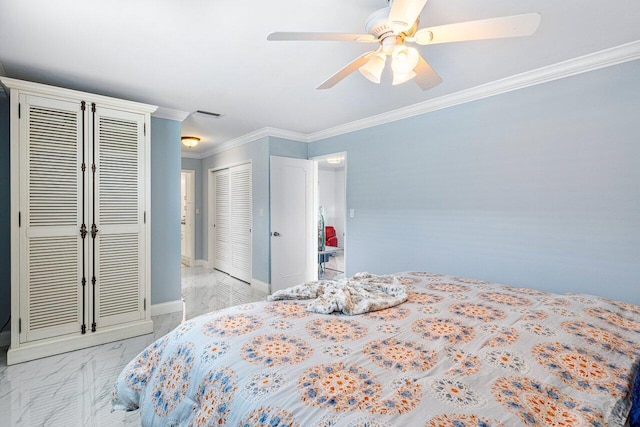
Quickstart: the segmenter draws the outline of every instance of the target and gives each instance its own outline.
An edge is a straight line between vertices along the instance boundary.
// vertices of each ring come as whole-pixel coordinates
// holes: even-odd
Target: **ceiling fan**
[[[375,83],[380,83],[380,78],[388,57],[391,56],[391,66],[393,73],[393,86],[413,79],[421,89],[426,90],[433,88],[442,82],[441,78],[410,43],[422,45],[500,38],[530,36],[536,31],[540,22],[540,14],[532,13],[464,22],[419,29],[419,15],[428,0],[388,0],[389,6],[375,12],[367,19],[365,27],[368,34],[309,32],[275,32],[268,35],[267,40],[274,41],[342,41],[364,43],[376,43],[380,45],[377,49],[362,54],[321,84],[315,89],[327,89],[332,87],[356,70],[360,71],[363,76]]]

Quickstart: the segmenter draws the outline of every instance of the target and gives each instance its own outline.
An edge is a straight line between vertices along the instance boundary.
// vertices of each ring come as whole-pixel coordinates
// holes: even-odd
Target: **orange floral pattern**
[[[320,340],[338,342],[346,340],[356,340],[362,338],[368,333],[367,328],[363,326],[360,322],[353,320],[349,320],[342,318],[334,318],[324,319],[320,318],[308,322],[306,326],[307,332],[313,337]]]
[[[170,412],[183,400],[190,385],[191,379],[191,372],[195,358],[194,355],[194,343],[187,342],[179,346],[173,353],[168,360],[164,362],[158,370],[157,375],[158,382],[154,385],[153,400],[155,412],[161,416],[166,415]]]
[[[475,320],[480,320],[484,322],[490,322],[500,320],[506,318],[506,313],[503,311],[482,303],[457,303],[449,306],[449,311],[453,314]]]
[[[407,302],[417,303],[423,306],[428,305],[440,303],[444,298],[443,296],[427,293],[415,293],[413,292],[408,294]]]
[[[437,355],[435,351],[420,345],[413,341],[403,341],[396,339],[385,339],[385,340],[370,342],[364,347],[363,351],[376,365],[386,368],[404,372],[411,371],[427,371],[433,367],[437,361]]]
[[[614,326],[624,330],[640,333],[640,321],[637,321],[624,317],[620,314],[610,310],[600,307],[591,307],[584,310],[587,314],[604,321]]]
[[[475,336],[475,330],[470,326],[465,325],[460,322],[450,319],[421,319],[416,321],[412,325],[412,330],[427,340],[434,341],[441,339],[453,344],[467,342],[471,341]]]
[[[601,355],[581,347],[564,344],[558,342],[537,344],[532,349],[532,354],[539,364],[558,376],[563,381],[577,389],[592,392],[604,393],[617,397],[625,397],[631,390],[631,377],[620,368],[608,361]]]
[[[496,380],[492,387],[492,393],[496,400],[502,404],[510,411],[518,415],[522,422],[528,426],[559,426],[563,427],[584,426],[605,426],[602,414],[597,411],[562,393],[557,389],[535,380],[527,377],[506,377]]]
[[[591,345],[595,345],[608,352],[615,352],[633,358],[640,358],[640,342],[635,342],[628,339],[619,334],[602,327],[597,326],[593,324],[582,321],[562,322],[561,327],[567,332],[582,339]]]
[[[240,427],[299,427],[299,424],[295,420],[293,414],[283,409],[266,406],[262,406],[255,409],[248,413],[239,424]]]
[[[398,320],[406,318],[410,313],[410,309],[400,306],[397,306],[385,309],[371,312],[364,314],[363,317],[376,320],[383,321]]]
[[[198,426],[222,425],[226,423],[229,413],[234,394],[237,388],[237,377],[234,370],[228,368],[223,368],[220,370],[209,372],[198,387],[195,398],[196,408],[193,425]]]
[[[529,306],[533,304],[533,302],[527,298],[511,295],[506,293],[498,292],[484,292],[478,294],[478,297],[486,301],[493,302],[510,306]]]
[[[520,336],[518,331],[512,327],[503,327],[493,324],[480,325],[480,330],[487,332],[487,336],[488,340],[482,346],[497,347],[511,345],[517,342]]]
[[[314,366],[303,373],[298,380],[298,386],[301,398],[304,403],[311,406],[316,406],[331,409],[336,411],[357,410],[370,411],[373,407],[374,403],[381,398],[382,387],[371,372],[357,365],[346,365],[342,362],[333,364]]]
[[[469,415],[465,414],[444,414],[434,417],[427,421],[425,427],[504,427],[504,425],[498,421],[472,414]]]
[[[452,293],[470,292],[471,288],[468,286],[458,284],[450,283],[428,283],[425,287],[432,290],[436,291]]]
[[[270,314],[278,316],[282,318],[295,318],[306,317],[310,315],[310,313],[306,311],[306,304],[298,302],[292,301],[273,301],[272,304],[265,307],[265,311]]]
[[[625,424],[632,381],[640,355],[640,308],[627,303],[581,294],[560,295],[429,273],[415,273],[384,276],[387,283],[404,283],[408,290],[407,303],[364,315],[323,315],[306,311],[306,301],[254,302],[209,313],[187,321],[140,353],[125,369],[114,386],[112,397],[115,409],[140,410],[142,425],[316,426],[375,427],[407,426],[508,427],[519,425],[542,426],[550,425],[600,427]]]
[[[463,350],[451,347],[446,347],[445,352],[446,356],[454,363],[454,366],[446,371],[444,375],[455,376],[465,376],[472,375],[480,371],[481,367],[480,361],[478,357]]]
[[[243,335],[262,327],[262,321],[258,316],[246,314],[237,314],[233,315],[225,315],[204,324],[201,331],[206,335],[211,336],[234,336]]]
[[[245,360],[251,363],[268,366],[293,365],[309,358],[314,350],[309,346],[307,342],[299,338],[282,334],[276,335],[264,335],[256,337],[247,342],[242,348],[241,356]]]

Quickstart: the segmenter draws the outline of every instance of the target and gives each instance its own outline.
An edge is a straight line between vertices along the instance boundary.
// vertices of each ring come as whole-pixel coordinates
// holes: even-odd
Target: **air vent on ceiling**
[[[201,110],[197,110],[196,113],[202,114],[210,116],[217,118],[221,117],[223,115],[219,113],[217,113]]]

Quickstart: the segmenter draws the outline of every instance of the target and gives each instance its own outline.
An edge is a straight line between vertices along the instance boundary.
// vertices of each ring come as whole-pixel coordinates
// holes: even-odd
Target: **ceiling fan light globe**
[[[403,74],[409,74],[417,66],[419,59],[419,53],[415,48],[404,45],[399,45],[394,47],[392,55],[392,68],[394,73]]]
[[[393,78],[392,85],[398,85],[406,82],[412,79],[417,75],[414,71],[410,71],[407,73],[399,73],[394,70],[393,74]]]
[[[384,55],[377,54],[372,56],[366,64],[359,68],[360,73],[366,78],[374,83],[379,84],[381,79],[381,75],[386,63],[386,56]]]

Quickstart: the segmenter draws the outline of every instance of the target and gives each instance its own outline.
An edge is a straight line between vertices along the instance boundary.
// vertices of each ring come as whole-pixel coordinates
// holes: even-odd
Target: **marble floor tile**
[[[62,426],[66,427],[81,426],[133,426],[141,424],[138,412],[111,411],[111,390],[117,377],[126,364],[147,346],[179,325],[183,318],[190,318],[229,306],[266,299],[266,293],[257,291],[249,285],[223,273],[201,267],[182,268],[182,288],[185,313],[174,313],[153,317],[154,333],[10,366],[6,366],[6,348],[0,349],[0,427],[27,426]]]

